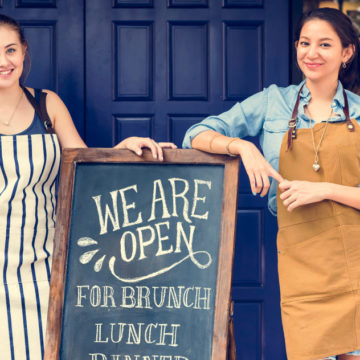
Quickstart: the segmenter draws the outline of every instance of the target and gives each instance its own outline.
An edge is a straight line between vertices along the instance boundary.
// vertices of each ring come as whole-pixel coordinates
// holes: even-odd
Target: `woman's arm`
[[[191,147],[213,153],[236,155],[240,155],[249,178],[252,191],[255,196],[259,192],[261,197],[266,195],[270,186],[269,175],[278,181],[282,181],[282,177],[274,170],[254,144],[241,139],[248,136],[255,136],[261,133],[268,110],[268,102],[270,87],[260,92],[251,96],[240,103],[236,103],[231,109],[217,116],[209,116],[201,122],[188,129],[183,142],[184,147]],[[277,88],[273,87],[274,91],[278,92]]]
[[[293,181],[285,180],[279,184],[279,188],[282,193],[280,197],[287,209],[291,211],[300,206],[303,205],[319,202],[325,200],[331,200],[360,210],[360,188],[325,182],[294,181]]]
[[[250,183],[253,194],[260,193],[260,196],[265,196],[270,188],[269,176],[280,182],[283,180],[280,174],[274,170],[254,144],[248,141],[238,138],[228,137],[214,131],[210,130],[198,134],[192,141],[191,145],[194,148],[212,153],[223,154],[227,154],[232,156],[240,155],[244,166],[249,178]]]
[[[43,90],[47,93],[46,104],[47,110],[55,131],[59,139],[60,144],[64,148],[83,148],[87,147],[86,145],[78,133],[70,114],[67,108],[59,96],[55,92],[48,90]]]
[[[63,148],[84,148],[86,145],[78,133],[69,112],[67,108],[61,99],[56,93],[49,90],[45,90],[47,93],[47,109],[55,131]],[[130,137],[125,139],[115,146],[115,148],[122,148],[131,150],[141,157],[143,148],[145,147],[150,149],[154,158],[161,160],[163,160],[163,148],[177,148],[173,143],[157,143],[153,140],[149,138],[134,137]]]

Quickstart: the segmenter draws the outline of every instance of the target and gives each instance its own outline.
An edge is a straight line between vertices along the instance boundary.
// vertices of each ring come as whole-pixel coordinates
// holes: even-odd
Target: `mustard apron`
[[[279,228],[277,240],[282,319],[288,360],[315,360],[360,349],[360,211],[333,201],[326,200],[318,203],[301,206],[291,212],[287,211],[279,197],[279,190],[277,199]],[[312,167],[315,156],[312,139],[311,129],[298,129],[289,151],[287,135],[283,139],[280,155],[279,172],[287,180],[305,180],[313,182],[328,182],[356,187],[360,184],[360,127],[355,120],[349,120],[346,93],[344,111],[347,121],[328,124],[319,152],[320,169],[316,172]],[[315,145],[319,142],[326,123],[319,123],[314,126]],[[298,100],[294,110],[296,120]]]

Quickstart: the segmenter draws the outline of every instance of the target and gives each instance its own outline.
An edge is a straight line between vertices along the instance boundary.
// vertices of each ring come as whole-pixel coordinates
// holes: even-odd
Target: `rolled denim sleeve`
[[[191,148],[191,141],[201,132],[209,130],[213,130],[229,137],[237,137],[242,138],[248,136],[257,136],[262,129],[266,115],[268,103],[268,89],[264,89],[264,90],[248,98],[241,103],[237,103],[229,110],[217,116],[209,116],[202,121],[190,127],[186,133],[183,142],[183,148]]]

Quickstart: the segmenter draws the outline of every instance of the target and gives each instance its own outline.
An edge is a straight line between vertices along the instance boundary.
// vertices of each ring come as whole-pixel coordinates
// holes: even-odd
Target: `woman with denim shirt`
[[[297,61],[306,79],[301,83],[284,88],[273,85],[254,95],[219,116],[211,116],[187,130],[183,146],[195,148],[208,152],[241,156],[254,195],[265,196],[269,191],[269,209],[278,219],[279,230],[277,240],[282,316],[288,360],[349,359],[360,359],[360,210],[360,96],[354,94],[360,90],[360,53],[358,35],[348,18],[338,10],[324,8],[312,11],[301,18],[296,34]],[[251,143],[241,138],[260,135],[260,142],[264,155]]]

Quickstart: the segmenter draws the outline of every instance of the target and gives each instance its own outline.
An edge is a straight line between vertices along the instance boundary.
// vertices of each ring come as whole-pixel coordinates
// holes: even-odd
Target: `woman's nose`
[[[8,60],[6,55],[5,52],[0,52],[0,66],[6,66],[8,64]]]
[[[307,55],[312,58],[317,56],[318,52],[317,51],[317,47],[315,46],[309,46],[308,49]]]

